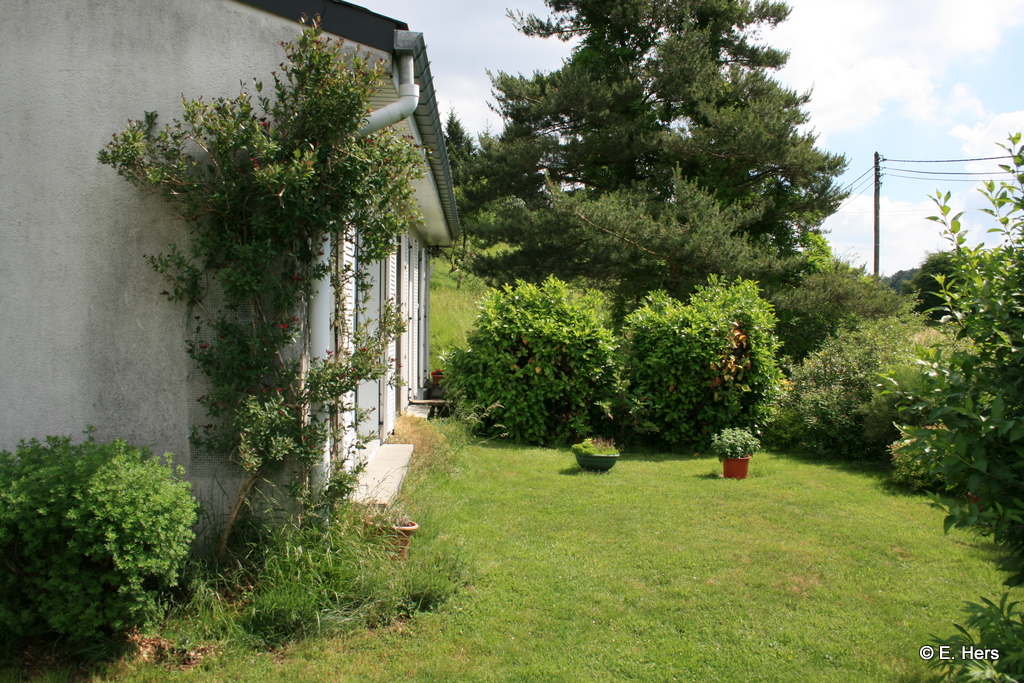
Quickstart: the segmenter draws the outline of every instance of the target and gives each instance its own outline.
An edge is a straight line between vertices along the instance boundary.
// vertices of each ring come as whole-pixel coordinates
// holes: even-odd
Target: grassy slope
[[[916,654],[932,633],[948,634],[964,600],[999,591],[993,546],[959,532],[943,536],[940,515],[919,496],[893,495],[877,475],[775,454],[761,454],[752,463],[752,477],[744,481],[720,480],[717,460],[627,455],[608,475],[581,474],[568,451],[479,444],[463,452],[453,475],[432,475],[416,482],[408,500],[424,527],[421,543],[455,543],[472,569],[470,586],[451,604],[400,628],[302,644],[286,652],[209,663],[211,671],[183,674],[185,680],[478,681],[930,681],[930,675]],[[138,669],[133,680],[152,680],[154,669]]]
[[[464,276],[460,286],[455,276],[449,273],[447,265],[443,260],[434,260],[431,278],[431,325],[430,329],[431,359],[431,369],[442,367],[441,356],[455,348],[466,348],[466,333],[472,326],[477,314],[476,303],[487,290],[483,282],[471,276]]]

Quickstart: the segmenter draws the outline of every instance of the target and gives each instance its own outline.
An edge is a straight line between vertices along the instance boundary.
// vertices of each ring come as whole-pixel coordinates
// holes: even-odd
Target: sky
[[[873,153],[884,156],[880,206],[880,270],[883,275],[918,266],[928,252],[946,248],[940,225],[926,219],[938,212],[929,197],[949,191],[954,211],[963,211],[971,243],[996,239],[985,231],[995,223],[979,210],[988,205],[978,190],[982,179],[998,177],[1000,160],[953,163],[900,163],[1002,156],[1009,133],[1024,132],[1024,44],[1019,38],[1024,19],[1024,0],[789,0],[791,15],[784,24],[761,33],[763,42],[791,53],[788,64],[775,76],[782,84],[799,92],[811,91],[807,132],[816,133],[818,147],[847,156],[848,169],[838,182],[852,190],[851,196],[823,226],[835,253],[873,270]],[[547,15],[548,9],[541,0],[355,0],[356,4],[407,23],[411,31],[423,31],[441,111],[454,110],[469,133],[500,132],[503,121],[487,106],[494,101],[487,71],[529,74],[558,69],[571,52],[571,43],[522,36],[506,15],[508,10]]]

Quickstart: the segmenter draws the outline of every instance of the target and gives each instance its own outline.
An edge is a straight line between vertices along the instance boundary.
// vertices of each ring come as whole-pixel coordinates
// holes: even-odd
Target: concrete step
[[[412,444],[383,444],[371,454],[364,470],[360,475],[357,488],[353,495],[354,500],[364,504],[386,506],[392,502],[398,493],[408,469],[413,450]]]
[[[411,403],[407,408],[404,414],[413,417],[427,419],[430,417],[431,405],[425,403]]]

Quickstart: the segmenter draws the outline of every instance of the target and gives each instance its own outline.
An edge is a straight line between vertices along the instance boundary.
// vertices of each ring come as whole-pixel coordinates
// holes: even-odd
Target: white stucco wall
[[[231,0],[176,0],[157,4],[129,0],[60,0],[45,6],[26,0],[3,0],[0,11],[0,191],[0,449],[12,450],[19,439],[56,434],[78,435],[89,424],[97,427],[99,439],[124,438],[157,451],[176,453],[176,461],[187,466],[188,432],[187,358],[182,345],[184,308],[159,295],[166,285],[145,263],[144,255],[163,251],[171,241],[183,242],[183,225],[174,219],[160,198],[145,196],[96,160],[97,153],[130,118],[140,118],[145,110],[157,110],[165,122],[181,114],[181,96],[234,96],[243,80],[267,76],[284,58],[278,42],[298,35],[298,25]]]
[[[144,256],[166,251],[171,242],[185,243],[185,228],[160,197],[144,194],[97,161],[97,153],[128,121],[154,109],[164,124],[181,115],[181,98],[233,96],[255,76],[267,82],[285,56],[278,42],[295,38],[300,25],[233,0],[180,0],[150,4],[135,0],[60,0],[45,7],[28,0],[1,0],[0,5],[0,255],[0,449],[13,450],[19,440],[57,434],[77,436],[90,424],[102,441],[120,437],[158,453],[173,452],[175,462],[185,466],[210,514],[219,515],[233,498],[237,481],[223,473],[198,476],[199,463],[189,463],[190,364],[184,349],[185,307],[160,295],[168,283],[148,266]],[[415,352],[416,341],[427,345],[426,294],[407,281],[402,292],[403,309],[414,329],[402,337],[406,387],[400,396],[415,395],[424,380],[426,349]],[[385,433],[393,422],[396,390],[375,384],[359,393],[377,392],[378,409],[392,409]],[[426,261],[406,238],[405,269],[410,278],[421,278]],[[436,185],[418,187],[421,204],[436,205]],[[375,297],[398,295],[398,284],[389,279]],[[390,55],[349,43],[349,48],[379,59]],[[365,429],[374,432],[381,415],[375,413]],[[418,130],[406,123],[403,129],[419,141]],[[389,88],[381,97],[395,97]]]

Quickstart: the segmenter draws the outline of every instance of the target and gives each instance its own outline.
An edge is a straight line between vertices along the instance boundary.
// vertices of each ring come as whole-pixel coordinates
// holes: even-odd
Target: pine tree
[[[803,109],[809,97],[781,87],[769,74],[785,64],[787,54],[758,42],[758,31],[782,22],[789,13],[785,3],[742,0],[545,0],[555,13],[550,17],[512,16],[526,35],[580,41],[561,69],[528,77],[499,73],[492,78],[504,129],[498,137],[483,137],[473,180],[465,189],[466,222],[488,244],[505,243],[512,248],[474,259],[474,270],[494,281],[537,280],[552,274],[567,280],[580,276],[611,292],[625,309],[651,289],[660,288],[682,298],[711,271],[790,283],[800,275],[800,252],[843,196],[833,180],[846,167],[844,158],[815,148],[815,136],[800,129],[809,120]]]

